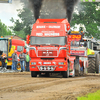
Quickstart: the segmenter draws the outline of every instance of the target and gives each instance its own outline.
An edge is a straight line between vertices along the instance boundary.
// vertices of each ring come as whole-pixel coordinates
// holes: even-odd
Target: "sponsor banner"
[[[79,0],[82,2],[100,2],[100,0]]]
[[[58,50],[58,47],[38,47],[38,50]]]
[[[85,51],[70,51],[71,56],[72,55],[76,55],[83,56],[85,55]]]
[[[36,36],[60,36],[60,33],[36,33]]]
[[[88,49],[85,47],[71,47],[71,50],[83,50],[81,51]]]
[[[38,29],[49,28],[53,28],[57,29],[61,28],[61,26],[53,25],[48,25],[50,26],[46,25],[47,26],[43,25],[45,26],[39,26],[41,25],[35,27]]]
[[[12,0],[0,0],[0,3],[12,3]]]
[[[81,40],[82,36],[80,35],[70,35],[69,37],[69,41],[76,40],[77,41]]]

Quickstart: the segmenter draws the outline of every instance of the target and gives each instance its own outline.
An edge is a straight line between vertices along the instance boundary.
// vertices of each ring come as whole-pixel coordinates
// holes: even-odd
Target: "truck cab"
[[[69,77],[69,68],[68,61],[73,59],[70,58],[70,43],[68,38],[68,34],[67,34],[70,29],[70,25],[67,20],[68,19],[38,19],[34,25],[33,26],[31,34],[27,36],[27,44],[29,44],[29,54],[31,59],[30,64],[30,66],[31,76],[36,78],[37,74],[45,73],[47,76],[50,72],[51,73],[61,72],[63,76],[64,77]],[[74,57],[73,60],[75,59]]]
[[[9,53],[11,54],[11,39],[6,38],[2,37],[0,37],[0,66],[2,66],[1,59],[2,54],[4,53],[6,55],[6,59],[10,58],[8,57],[10,56]],[[11,64],[10,63],[10,61],[8,60],[8,64],[7,65]]]

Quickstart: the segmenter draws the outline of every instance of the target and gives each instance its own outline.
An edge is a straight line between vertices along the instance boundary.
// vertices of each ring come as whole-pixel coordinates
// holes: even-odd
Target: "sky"
[[[23,7],[21,2],[19,1],[21,0],[13,0],[11,4],[7,3],[0,3],[0,18],[1,22],[8,26],[13,26],[13,24],[10,20],[12,16],[14,19],[18,19],[18,15],[17,17],[18,12],[15,10],[20,9],[24,8]]]

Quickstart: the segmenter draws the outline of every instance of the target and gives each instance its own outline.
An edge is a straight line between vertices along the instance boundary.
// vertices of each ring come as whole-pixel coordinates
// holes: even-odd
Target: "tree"
[[[6,25],[1,22],[1,19],[0,21],[0,36],[12,35],[11,31],[10,31]]]
[[[98,3],[94,2],[96,3],[91,2],[93,3],[88,2],[90,3],[84,2],[83,4],[82,2],[80,8],[76,8],[79,9],[81,8],[82,10],[77,13],[75,13],[73,14],[73,18],[71,22],[71,26],[74,26],[76,24],[81,24],[85,25],[86,31],[86,36],[91,37],[92,36],[97,39],[100,39],[100,31],[98,27],[100,26],[100,16],[99,18],[100,14],[100,3]]]
[[[77,9],[78,12],[73,14],[73,18],[71,22],[71,27],[72,27],[76,24],[82,24],[84,25],[86,29],[86,33],[85,35],[89,37],[93,37],[92,36],[98,39],[100,39],[100,31],[98,27],[100,27],[100,17],[99,19],[100,13],[100,3],[94,2],[83,2],[81,3],[80,3],[78,8]],[[30,34],[31,32],[31,26],[33,25],[35,21],[33,13],[33,11],[32,11],[29,9],[28,9],[27,5],[25,5],[27,1],[24,4],[24,5],[23,9],[19,9],[18,11],[18,15],[19,19],[15,20],[12,17],[11,21],[15,24],[14,25],[12,28],[15,34],[19,36],[23,36],[21,37],[25,39],[27,34]],[[49,6],[44,5],[47,6],[43,8],[45,8],[42,13],[43,18],[47,17],[46,13],[47,14],[48,12],[49,16],[48,14],[49,17],[51,13],[51,15],[52,17],[52,12],[51,10],[47,10],[46,8],[47,7]],[[55,15],[56,13],[57,15],[57,11],[55,10],[53,8],[54,12],[56,11]],[[63,13],[63,10],[62,11]]]
[[[26,39],[26,35],[31,33],[31,28],[33,24],[35,21],[34,16],[33,18],[33,13],[30,9],[26,8],[21,9],[17,10],[18,11],[18,15],[19,19],[15,20],[13,19],[15,18],[11,18],[10,21],[12,21],[13,24],[14,22],[14,26],[12,27],[10,27],[14,32],[16,35],[20,36],[25,39]]]

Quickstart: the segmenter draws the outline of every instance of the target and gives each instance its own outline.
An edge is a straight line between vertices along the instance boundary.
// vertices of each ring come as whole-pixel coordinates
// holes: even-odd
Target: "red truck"
[[[70,53],[72,56],[76,56],[76,62],[77,64],[76,69],[80,68],[78,69],[80,70],[76,70],[79,71],[75,74],[79,75],[77,74],[83,75],[81,74],[86,73],[88,65],[88,60],[87,51],[86,44],[83,40],[84,33],[82,32],[84,31],[78,32],[80,31],[71,31],[69,37],[70,37],[71,45]]]
[[[12,40],[12,45],[15,46],[15,50],[17,50],[17,54],[19,58],[19,55],[22,50],[24,53],[26,52],[25,47],[25,42],[23,40],[13,39]]]
[[[74,56],[70,56],[70,38],[72,38],[68,36],[68,33],[70,29],[70,25],[67,20],[68,19],[38,19],[34,25],[33,26],[31,34],[27,36],[26,41],[27,39],[27,43],[29,46],[29,54],[31,59],[30,64],[30,69],[32,78],[37,76],[37,74],[45,73],[46,76],[49,76],[49,73],[56,73],[60,72],[63,76],[64,77],[66,78],[70,76],[74,77],[75,75],[75,63],[76,57]]]
[[[15,39],[11,39],[11,46],[15,49],[13,50],[12,51],[10,55],[10,57],[8,57],[9,63],[8,65],[7,63],[8,68],[12,66],[12,52],[13,54],[14,50],[17,50],[17,56],[19,57],[20,52],[23,51],[25,53],[26,53],[25,42],[22,40]],[[16,69],[20,70],[21,69],[19,61],[20,61],[18,57],[18,68]]]

